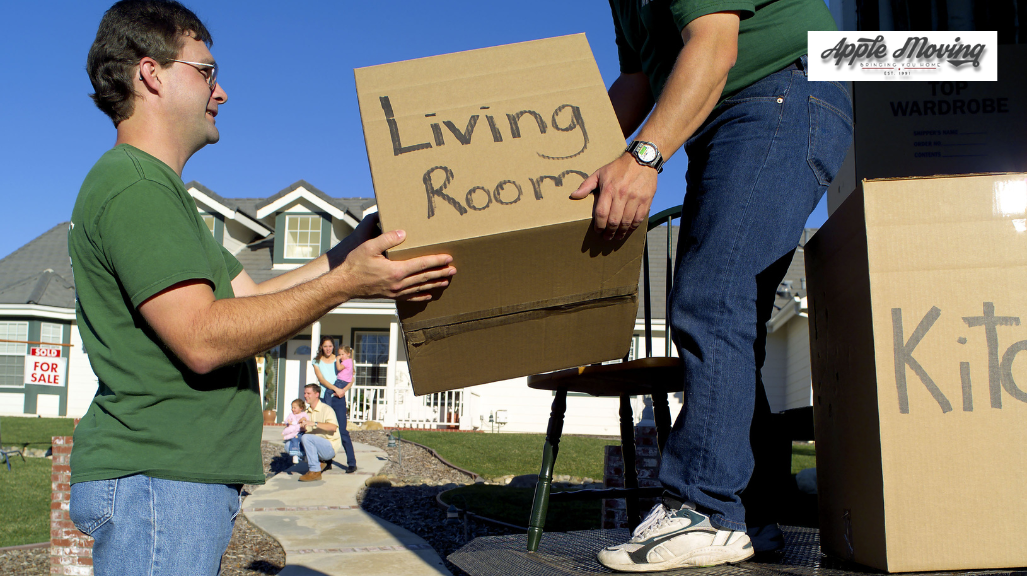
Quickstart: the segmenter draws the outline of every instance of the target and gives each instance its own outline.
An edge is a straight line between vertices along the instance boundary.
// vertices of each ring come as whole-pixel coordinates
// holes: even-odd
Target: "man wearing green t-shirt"
[[[836,83],[806,81],[807,31],[836,29],[823,0],[611,0],[621,74],[608,91],[626,138],[640,130],[623,155],[590,176],[572,196],[581,199],[594,192],[594,229],[608,239],[623,238],[646,220],[663,163],[683,146],[688,154],[687,193],[684,198],[673,288],[668,301],[668,321],[685,370],[683,406],[663,449],[660,479],[665,489],[663,502],[651,511],[627,542],[601,550],[598,560],[606,566],[620,571],[649,571],[737,562],[753,555],[754,545],[770,550],[784,545],[774,518],[754,518],[756,511],[741,495],[755,469],[749,423],[755,442],[771,436],[760,429],[770,412],[759,374],[765,357],[766,331],[778,285],[787,270],[804,225],[838,168],[851,141],[851,104],[846,88]],[[773,465],[758,456],[755,471],[762,478]],[[781,461],[787,467],[787,450]]]
[[[421,301],[431,298],[425,291],[446,286],[455,272],[449,256],[434,255],[403,262],[389,262],[382,253],[403,241],[404,232],[394,231],[372,238],[377,219],[369,218],[327,254],[298,269],[257,285],[207,230],[181,180],[182,169],[193,153],[219,139],[215,118],[228,97],[217,80],[218,67],[209,49],[212,40],[205,26],[192,12],[172,0],[123,0],[107,10],[86,61],[96,105],[111,118],[117,130],[116,147],[103,155],[86,177],[73,210],[69,246],[77,288],[77,320],[98,382],[98,394],[75,430],[70,515],[78,528],[94,538],[93,563],[96,575],[215,575],[230,539],[242,484],[264,483],[260,445],[262,424],[253,356],[280,343],[348,299],[389,297]]]

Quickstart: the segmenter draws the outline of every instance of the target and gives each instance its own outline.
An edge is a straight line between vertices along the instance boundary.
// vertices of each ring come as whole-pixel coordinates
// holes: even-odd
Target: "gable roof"
[[[70,222],[63,222],[34,239],[0,261],[0,304],[35,304],[66,308],[74,308],[75,300],[73,274],[68,253],[67,234]]]
[[[237,221],[258,234],[262,237],[266,237],[273,231],[257,220],[253,214],[240,209],[239,199],[228,199],[220,196],[196,181],[191,181],[184,186],[195,199],[198,195],[200,201],[219,212],[224,218]]]
[[[363,198],[332,198],[306,181],[301,179],[268,198],[258,203],[255,207],[257,217],[262,219],[276,212],[297,199],[304,198],[336,218],[344,221],[354,228],[363,217],[363,212],[369,199]]]

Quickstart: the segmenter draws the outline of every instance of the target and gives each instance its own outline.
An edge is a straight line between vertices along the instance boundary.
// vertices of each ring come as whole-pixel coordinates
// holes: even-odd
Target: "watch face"
[[[648,144],[642,143],[636,149],[637,157],[644,162],[652,162],[656,159],[657,153],[656,148]]]

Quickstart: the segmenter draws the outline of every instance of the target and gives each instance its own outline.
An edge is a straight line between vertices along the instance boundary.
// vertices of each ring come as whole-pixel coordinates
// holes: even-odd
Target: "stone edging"
[[[24,550],[44,548],[50,546],[50,541],[45,542],[30,544],[20,545],[0,548],[0,553],[10,552],[11,551]]]
[[[425,544],[409,544],[407,545],[373,546],[363,547],[355,547],[324,549],[310,549],[286,550],[286,554],[338,553],[340,554],[353,553],[384,552],[397,551],[406,551],[433,550],[432,546]]]
[[[478,474],[473,472],[459,467],[449,462],[440,456],[434,449],[399,437],[399,441],[417,446],[427,451],[445,465],[469,476],[476,482],[479,480],[485,480]]]
[[[347,510],[360,509],[360,506],[332,506],[322,505],[320,506],[292,507],[277,507],[243,508],[244,512],[268,512],[291,511],[306,511],[329,510]]]
[[[494,525],[527,532],[528,528],[523,526],[519,526],[483,516],[458,508],[460,510],[467,516],[475,520]],[[443,491],[436,495],[435,499],[438,506],[447,511],[449,507],[441,498],[442,495],[451,491],[459,489],[459,487]]]

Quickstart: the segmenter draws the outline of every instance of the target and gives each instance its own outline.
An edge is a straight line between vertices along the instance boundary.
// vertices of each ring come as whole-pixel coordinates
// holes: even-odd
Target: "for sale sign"
[[[25,384],[31,384],[57,386],[65,386],[66,358],[59,357],[60,349],[44,348],[32,348],[29,355],[25,356],[24,370]]]

